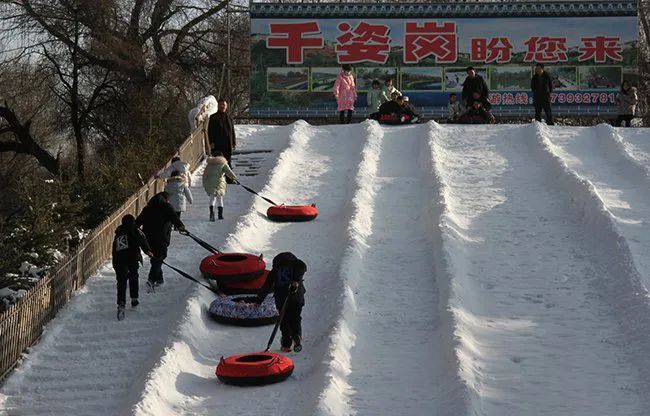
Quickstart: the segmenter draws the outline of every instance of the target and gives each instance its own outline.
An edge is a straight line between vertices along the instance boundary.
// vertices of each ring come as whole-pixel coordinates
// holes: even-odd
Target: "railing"
[[[23,298],[0,315],[0,382],[8,375],[20,359],[24,351],[38,340],[44,327],[70,299],[75,291],[82,287],[86,282],[111,256],[114,233],[123,215],[130,214],[137,216],[147,203],[150,198],[163,189],[163,180],[152,178],[120,207],[89,234],[78,249],[64,260],[57,270],[50,273],[34,285]],[[194,131],[180,147],[178,151],[179,157],[193,169],[203,160],[205,150],[206,131],[203,127]]]

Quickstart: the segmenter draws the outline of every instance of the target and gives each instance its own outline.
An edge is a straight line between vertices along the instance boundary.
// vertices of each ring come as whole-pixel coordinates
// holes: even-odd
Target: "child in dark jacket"
[[[306,291],[303,282],[303,277],[306,271],[306,264],[290,252],[285,252],[277,255],[273,260],[273,267],[258,295],[256,303],[261,304],[269,293],[273,291],[277,310],[280,312],[286,300],[287,302],[284,316],[280,325],[281,335],[281,351],[286,352],[291,352],[293,343],[293,351],[298,352],[302,350],[302,341],[301,312],[304,305],[304,295]]]
[[[112,262],[116,274],[117,284],[117,290],[118,320],[124,319],[124,311],[126,300],[126,287],[128,281],[132,307],[136,307],[139,303],[138,298],[139,293],[138,280],[138,269],[141,262],[142,264],[141,248],[150,258],[153,254],[145,236],[135,225],[135,218],[131,215],[125,215],[122,219],[122,223],[116,230],[112,250]]]

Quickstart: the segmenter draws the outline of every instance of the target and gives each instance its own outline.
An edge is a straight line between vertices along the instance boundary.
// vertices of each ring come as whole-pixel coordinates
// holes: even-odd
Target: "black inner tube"
[[[268,355],[258,354],[249,354],[251,355],[247,355],[237,358],[236,361],[241,362],[251,363],[258,362],[268,361],[272,359],[273,358]]]
[[[220,261],[229,262],[239,262],[244,261],[248,258],[246,256],[238,254],[225,254],[227,255],[222,255],[218,257],[219,262]]]

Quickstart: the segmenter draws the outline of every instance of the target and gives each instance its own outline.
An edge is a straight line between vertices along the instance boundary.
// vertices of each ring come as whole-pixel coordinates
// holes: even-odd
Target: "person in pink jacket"
[[[348,64],[344,64],[340,73],[335,82],[333,91],[336,98],[340,117],[340,123],[344,124],[344,114],[347,110],[347,119],[346,123],[350,123],[354,106],[357,96],[354,76],[352,74],[352,67]]]

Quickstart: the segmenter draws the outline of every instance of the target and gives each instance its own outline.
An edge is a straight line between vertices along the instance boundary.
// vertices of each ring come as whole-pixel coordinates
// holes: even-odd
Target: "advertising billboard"
[[[530,81],[535,63],[544,63],[553,80],[554,92],[552,97],[553,105],[571,107],[587,113],[616,105],[616,94],[624,78],[634,82],[637,74],[637,20],[634,2],[590,2],[590,9],[571,3],[548,2],[500,4],[498,10],[490,2],[441,7],[406,4],[384,6],[364,4],[274,4],[272,8],[251,5],[251,115],[260,117],[279,115],[331,115],[336,108],[332,87],[343,63],[352,65],[358,88],[357,111],[365,111],[365,94],[374,80],[394,79],[398,89],[425,113],[434,114],[445,107],[450,93],[460,91],[466,75],[465,68],[471,64],[485,78],[490,90],[489,99],[495,110],[526,106],[532,102]]]

